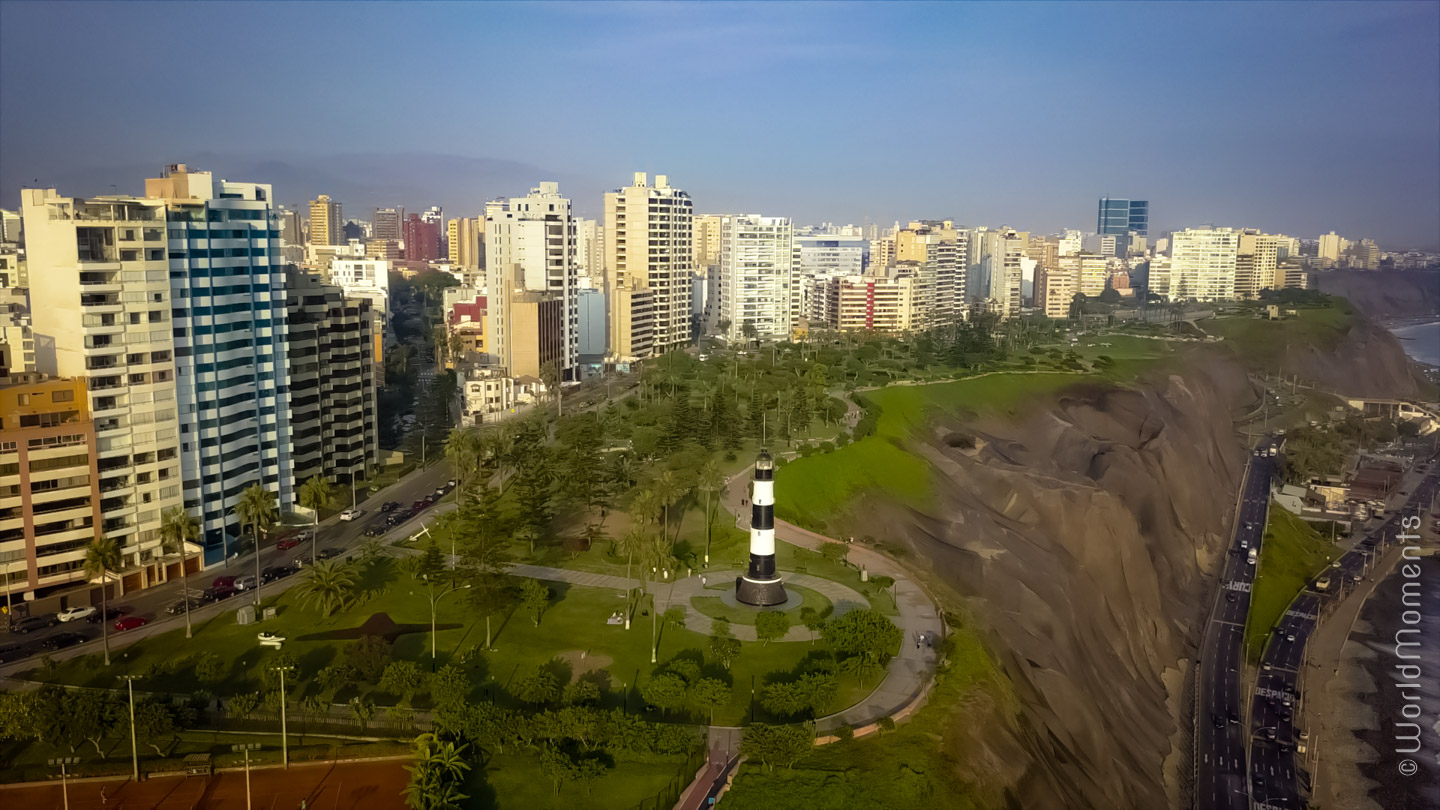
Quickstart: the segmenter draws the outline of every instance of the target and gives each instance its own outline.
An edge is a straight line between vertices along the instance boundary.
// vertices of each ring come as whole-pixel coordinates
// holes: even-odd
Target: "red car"
[[[137,628],[146,624],[147,620],[141,617],[135,616],[128,616],[115,621],[114,628],[117,631],[122,631]]]
[[[221,576],[212,581],[212,587],[217,588],[233,588],[235,579],[237,579],[233,576]]]
[[[300,541],[294,538],[286,538],[284,539],[278,540],[276,545],[278,550],[282,551],[290,549],[299,545]]]

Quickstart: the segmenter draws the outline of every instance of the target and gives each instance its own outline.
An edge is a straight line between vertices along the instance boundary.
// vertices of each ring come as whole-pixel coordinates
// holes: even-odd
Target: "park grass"
[[[1275,369],[1289,346],[1311,346],[1320,351],[1335,349],[1344,338],[1354,320],[1354,312],[1348,301],[1334,297],[1330,306],[1297,309],[1297,315],[1274,321],[1248,314],[1205,321],[1202,325],[1207,332],[1220,336],[1240,354],[1267,369]]]
[[[1264,537],[1258,557],[1258,570],[1252,588],[1245,635],[1247,659],[1257,664],[1271,632],[1293,600],[1341,551],[1304,521],[1272,502]]]
[[[691,605],[699,612],[712,618],[725,620],[735,624],[753,625],[760,611],[753,608],[726,605],[718,594],[734,590],[735,585],[731,582],[707,586],[706,590],[714,592],[716,596],[701,596],[692,598]],[[820,616],[828,616],[833,610],[833,606],[829,599],[814,590],[786,582],[785,587],[787,591],[800,595],[802,603],[784,612],[790,617],[792,627],[801,625],[799,615],[801,610],[806,607],[816,610]]]
[[[341,662],[346,641],[300,640],[303,635],[359,626],[374,613],[386,613],[398,624],[429,625],[430,613],[426,590],[386,567],[364,584],[378,593],[370,601],[328,619],[298,603],[293,590],[265,603],[278,608],[277,618],[246,626],[237,625],[231,610],[197,626],[194,639],[185,640],[183,628],[141,640],[111,653],[114,665],[106,670],[94,656],[84,656],[29,671],[25,676],[36,681],[116,689],[119,675],[140,674],[136,690],[188,695],[200,687],[222,697],[260,690],[262,669],[273,652],[259,647],[255,635],[262,630],[286,636],[285,652],[295,657],[303,674],[289,685],[293,700],[320,690],[311,678],[320,668]],[[608,615],[625,607],[624,595],[614,590],[551,583],[552,603],[538,626],[521,613],[492,617],[495,651],[484,653],[484,619],[472,613],[459,594],[438,602],[437,623],[459,625],[436,632],[437,667],[451,662],[459,652],[475,652],[468,665],[474,685],[472,699],[487,698],[514,705],[507,690],[517,675],[543,665],[568,678],[570,666],[550,663],[560,655],[585,653],[590,662],[604,661],[612,682],[610,705],[642,706],[636,688],[656,671],[649,661],[653,610],[667,607],[668,591],[663,584],[641,600],[630,629],[604,623]],[[714,713],[717,724],[738,723],[752,711],[747,683],[761,684],[772,674],[793,672],[822,647],[800,642],[761,644],[747,641],[728,672],[711,663],[707,673],[736,685],[730,704]],[[705,658],[709,637],[686,629],[660,627],[658,661],[662,664],[677,656]],[[430,659],[430,633],[401,634],[394,647],[393,658],[414,660],[427,670]],[[224,665],[225,676],[217,683],[200,683],[196,677],[193,658],[205,652],[216,654]],[[846,707],[865,697],[874,686],[843,675],[834,709]],[[393,705],[398,699],[363,684],[345,689],[334,698],[341,703],[358,694],[368,695],[378,705]],[[649,716],[653,720],[699,720],[699,715]],[[416,706],[427,705],[423,693]]]
[[[959,778],[952,755],[959,726],[982,727],[994,718],[972,714],[984,706],[1003,715],[1013,713],[1016,704],[1007,682],[995,666],[977,633],[968,626],[951,630],[952,647],[946,668],[938,674],[927,705],[894,731],[818,747],[790,769],[765,770],[761,765],[750,763],[743,765],[724,801],[731,810],[770,810],[778,796],[784,796],[783,806],[797,810],[922,807],[938,810],[967,810],[1003,806],[1003,798],[990,789]]]
[[[547,810],[551,808],[586,808],[590,810],[629,810],[661,793],[678,778],[686,760],[683,756],[616,757],[613,768],[589,786],[570,783],[562,784],[557,792],[553,783],[541,770],[538,757],[528,754],[507,754],[492,755],[481,768],[473,769],[463,791],[472,798],[466,806],[486,810],[506,808],[524,808],[528,810]]]

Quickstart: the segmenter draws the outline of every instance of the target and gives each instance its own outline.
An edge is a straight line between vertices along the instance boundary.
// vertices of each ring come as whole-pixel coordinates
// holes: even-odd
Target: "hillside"
[[[1320,291],[1349,299],[1358,310],[1374,320],[1410,318],[1440,314],[1440,272],[1428,271],[1331,271],[1318,274]]]

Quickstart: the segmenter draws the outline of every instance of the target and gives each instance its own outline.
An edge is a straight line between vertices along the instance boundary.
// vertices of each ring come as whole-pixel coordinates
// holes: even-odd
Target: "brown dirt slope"
[[[1188,761],[1172,749],[1191,732],[1177,669],[1194,656],[1247,452],[1235,435],[1232,417],[1253,408],[1258,397],[1245,368],[1228,350],[1198,351],[1183,370],[1155,376],[1133,389],[1074,388],[1013,420],[937,421],[905,446],[935,467],[939,504],[922,512],[868,499],[854,531],[901,542],[939,578],[958,592],[987,627],[988,639],[1023,706],[1013,726],[987,729],[989,755],[1002,753],[1013,780],[1008,804],[1028,808],[1146,808],[1171,806],[1178,782],[1166,783],[1167,756],[1176,777],[1188,771]],[[1394,345],[1364,348],[1365,332],[1352,330],[1334,351],[1331,374],[1342,375],[1362,357],[1375,365],[1375,353],[1399,353]],[[1409,381],[1403,362],[1384,356],[1375,368],[1399,370],[1400,376],[1384,380],[1385,371],[1373,372],[1376,389],[1395,390]],[[956,769],[973,772],[976,761],[965,756]]]
[[[1321,292],[1346,297],[1362,312],[1374,319],[1409,318],[1430,315],[1440,315],[1440,272],[1430,271],[1331,271],[1317,274]]]

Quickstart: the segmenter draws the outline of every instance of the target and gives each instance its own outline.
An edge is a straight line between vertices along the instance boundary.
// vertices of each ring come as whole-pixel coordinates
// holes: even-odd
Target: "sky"
[[[1327,231],[1376,239],[1384,249],[1440,247],[1440,2],[1280,3],[248,3],[38,2],[0,1],[0,206],[15,207],[22,185],[55,185],[66,195],[138,192],[163,164],[183,161],[235,180],[273,183],[281,201],[303,201],[328,192],[361,219],[376,205],[443,206],[451,217],[479,213],[486,199],[520,195],[542,180],[557,180],[582,214],[599,216],[602,192],[630,184],[632,172],[664,173],[704,211],[790,216],[800,223],[945,219],[1050,232],[1070,227],[1093,231],[1099,195],[1150,200],[1153,232],[1207,224],[1255,227],[1309,239]]]

